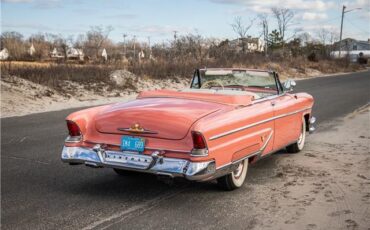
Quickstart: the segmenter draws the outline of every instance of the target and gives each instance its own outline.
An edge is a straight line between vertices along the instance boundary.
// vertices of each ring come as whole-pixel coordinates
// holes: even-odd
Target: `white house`
[[[5,48],[1,50],[0,53],[0,60],[7,60],[9,57],[9,53],[7,49]]]
[[[363,41],[350,38],[345,38],[347,39],[344,39],[340,42],[333,43],[337,51],[338,49],[339,51],[339,47],[341,47],[341,50],[344,51],[359,51],[370,50],[370,39],[366,40],[368,41]]]
[[[246,52],[262,52],[264,51],[264,47],[265,45],[263,40],[259,38],[253,38],[249,36],[245,38],[240,38],[229,41],[229,46],[236,51],[240,52],[243,48],[243,43]]]
[[[72,48],[68,48],[66,54],[67,54],[67,58],[70,59],[75,59],[84,60],[84,53],[82,49]]]
[[[56,49],[58,48],[54,48],[52,52],[50,52],[51,59],[52,58],[54,58],[59,59],[64,58],[64,54],[61,52]]]
[[[104,48],[102,52],[102,55],[101,55],[106,62],[108,58],[108,55],[106,49]]]
[[[362,57],[366,58],[370,58],[370,38],[366,41],[362,41],[350,38],[347,38],[342,40],[342,42],[338,42],[334,43],[334,46],[336,50],[330,53],[331,57],[336,58],[341,58],[349,56],[349,57],[352,62],[356,62],[358,57],[362,56]],[[339,47],[341,47],[340,57],[339,55]]]
[[[344,51],[342,50],[340,54],[340,57],[343,58],[348,56],[351,62],[357,62],[357,59],[361,56],[365,58],[370,59],[370,50],[360,50]],[[335,58],[339,58],[339,51],[332,51],[330,54],[331,57]]]
[[[139,59],[144,59],[145,58],[145,54],[143,50],[141,50],[138,55],[139,57]]]
[[[36,51],[34,47],[33,43],[32,43],[28,51],[29,55],[32,56],[33,56],[33,55]]]

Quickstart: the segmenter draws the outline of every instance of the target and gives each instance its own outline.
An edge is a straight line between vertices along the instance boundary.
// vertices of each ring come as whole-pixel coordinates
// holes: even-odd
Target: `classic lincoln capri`
[[[306,93],[296,93],[291,90],[297,84],[291,79],[282,84],[277,72],[235,68],[196,69],[189,88],[182,90],[158,90],[141,92],[134,101],[105,105],[74,112],[66,118],[69,135],[66,139],[61,157],[63,162],[67,162],[72,165],[81,164],[92,167],[109,167],[122,176],[132,171],[156,174],[160,177],[172,178],[180,177],[196,181],[207,181],[216,179],[219,185],[229,191],[242,186],[246,177],[248,165],[268,155],[284,148],[290,153],[296,153],[303,149],[307,130],[312,133],[315,119],[312,115],[313,97]]]

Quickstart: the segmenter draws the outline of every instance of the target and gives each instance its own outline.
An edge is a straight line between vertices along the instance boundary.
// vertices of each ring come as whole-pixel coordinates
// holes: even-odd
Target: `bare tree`
[[[328,29],[323,28],[319,30],[316,33],[317,37],[319,40],[321,44],[326,45],[330,35],[330,33]]]
[[[233,30],[238,36],[241,39],[242,43],[242,47],[244,53],[245,51],[245,43],[244,38],[246,37],[247,33],[252,26],[254,22],[255,19],[250,20],[249,24],[245,24],[240,16],[238,16],[234,18],[234,22],[231,25],[231,26]]]
[[[85,46],[87,49],[91,49],[94,51],[94,55],[95,55],[97,59],[99,55],[99,51],[102,47],[103,46],[105,41],[107,40],[109,35],[112,30],[113,32],[113,28],[112,26],[108,26],[104,28],[101,26],[93,26],[86,34],[86,42]]]
[[[8,49],[11,58],[18,60],[22,58],[23,58],[26,53],[26,49],[23,38],[23,35],[19,33],[14,31],[9,31],[11,32],[3,32],[1,35],[1,49],[5,48]]]
[[[328,40],[330,44],[334,44],[335,42],[339,41],[339,35],[338,31],[337,31],[333,29],[329,31],[329,35],[328,38],[329,36]]]
[[[292,22],[293,16],[294,18],[294,13],[292,10],[284,8],[272,8],[271,10],[276,20],[278,27],[278,29],[283,41],[285,41],[285,36],[288,29]]]
[[[73,43],[73,36],[64,37],[62,34],[58,34],[60,35],[57,35],[55,41],[54,40],[55,45],[61,49],[63,53],[65,61],[66,59],[67,61],[67,53],[68,49]]]
[[[298,35],[297,38],[299,38],[301,41],[303,46],[304,44],[305,46],[313,40],[310,34],[306,32],[303,33]]]
[[[41,59],[46,58],[48,57],[51,50],[50,47],[51,47],[49,42],[46,38],[45,34],[39,33],[35,34],[32,34],[28,39],[27,49],[28,47],[29,49],[31,45],[33,45],[35,49],[35,51],[33,55],[36,58],[40,60]]]
[[[86,40],[86,38],[84,34],[79,34],[74,41],[73,45],[75,48],[82,49],[84,45],[84,43]]]
[[[45,39],[48,43],[49,45],[49,49],[50,51],[54,49],[56,45],[56,41],[58,36],[54,34],[50,33],[45,33]]]

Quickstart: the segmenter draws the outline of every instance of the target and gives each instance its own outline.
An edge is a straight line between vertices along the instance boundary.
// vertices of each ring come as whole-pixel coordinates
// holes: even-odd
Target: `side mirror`
[[[288,79],[288,80],[284,82],[284,87],[285,91],[291,92],[296,85],[296,82],[294,80],[290,79]]]

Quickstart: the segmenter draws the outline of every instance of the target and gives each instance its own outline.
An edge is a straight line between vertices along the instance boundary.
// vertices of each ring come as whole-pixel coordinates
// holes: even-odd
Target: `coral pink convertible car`
[[[190,88],[176,91],[168,90],[159,90],[143,92],[133,101],[100,106],[76,112],[66,117],[69,133],[62,152],[62,160],[71,164],[83,164],[93,167],[109,167],[119,174],[124,174],[130,171],[146,172],[169,178],[180,177],[197,181],[206,181],[216,179],[221,186],[228,190],[240,187],[245,181],[248,165],[269,154],[285,148],[290,153],[299,152],[304,146],[306,131],[313,131],[315,119],[311,114],[313,103],[313,97],[306,93],[293,93],[292,88],[296,83],[290,79],[282,86],[277,73],[269,71],[242,69],[200,69],[195,71]]]

